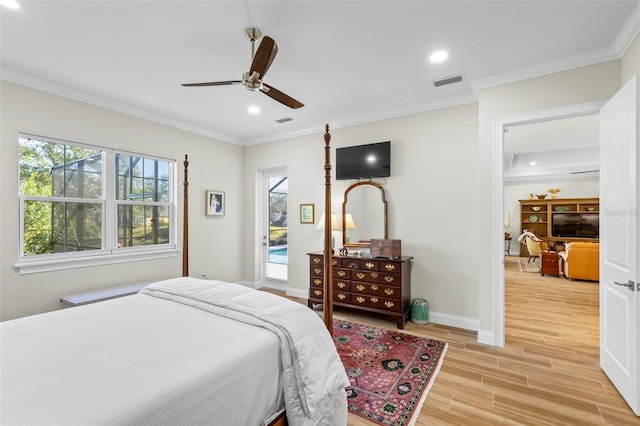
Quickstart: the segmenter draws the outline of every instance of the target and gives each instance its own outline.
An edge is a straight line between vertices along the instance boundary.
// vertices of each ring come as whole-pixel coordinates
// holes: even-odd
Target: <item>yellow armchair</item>
[[[559,253],[562,263],[562,269],[566,278],[570,279],[574,279],[595,281],[599,281],[599,243],[577,242],[572,242],[565,245],[565,250]]]

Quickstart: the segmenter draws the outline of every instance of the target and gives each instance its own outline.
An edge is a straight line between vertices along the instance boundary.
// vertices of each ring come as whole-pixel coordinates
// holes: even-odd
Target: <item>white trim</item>
[[[17,262],[14,266],[19,275],[87,267],[91,267],[121,263],[151,260],[173,257],[176,257],[180,250],[173,248],[164,249],[149,251],[141,251],[104,255],[100,255],[77,257],[71,257],[43,260],[23,262]]]
[[[308,293],[309,289],[301,289],[297,288],[287,287],[286,291],[286,295],[288,296],[300,298],[304,299],[308,299],[309,295]]]
[[[482,335],[478,333],[478,342],[490,344],[497,346],[504,346],[505,336],[504,316],[505,312],[504,301],[505,292],[504,287],[504,243],[503,234],[504,230],[502,225],[504,208],[503,181],[504,133],[504,128],[514,126],[593,114],[597,114],[607,100],[602,100],[535,111],[494,119],[493,134],[492,155],[494,203],[492,209],[491,232],[489,246],[494,247],[491,278],[495,279],[493,286],[493,319],[494,331],[482,331]]]
[[[640,31],[640,3],[639,1],[635,8],[625,23],[615,40],[612,46],[619,55],[619,56],[623,56],[632,43],[638,35]]]
[[[607,47],[540,63],[530,66],[519,68],[477,79],[471,81],[471,85],[474,91],[541,76],[560,72],[595,64],[609,61],[619,59],[620,56],[613,47]]]
[[[437,324],[449,326],[462,329],[474,331],[478,331],[479,327],[479,320],[471,318],[430,311],[429,314],[429,322]]]

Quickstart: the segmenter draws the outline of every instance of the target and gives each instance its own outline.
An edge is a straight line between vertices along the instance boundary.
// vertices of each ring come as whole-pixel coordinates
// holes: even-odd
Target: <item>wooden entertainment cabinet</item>
[[[398,329],[403,329],[411,307],[411,266],[413,257],[405,256],[392,259],[373,257],[369,255],[355,256],[333,255],[331,260],[332,264],[332,271],[333,305],[375,313],[395,318]],[[323,303],[323,293],[324,257],[322,252],[308,253],[310,262],[310,283],[308,303],[309,307]]]
[[[545,241],[560,244],[573,241],[598,242],[599,238],[577,237],[554,237],[552,232],[553,216],[557,214],[578,214],[599,216],[599,198],[578,198],[554,199],[545,199],[520,200],[520,212],[521,233],[525,230],[529,230],[537,236]],[[529,256],[526,244],[520,243],[520,256]]]

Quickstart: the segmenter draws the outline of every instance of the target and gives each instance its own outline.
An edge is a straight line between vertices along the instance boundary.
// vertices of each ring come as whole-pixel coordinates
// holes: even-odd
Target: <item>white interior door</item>
[[[639,353],[640,311],[638,259],[639,254],[638,245],[640,231],[638,209],[638,179],[637,168],[639,160],[637,120],[638,85],[635,76],[600,110],[600,153],[601,157],[600,192],[600,362],[602,368],[636,414],[640,416],[640,388]]]

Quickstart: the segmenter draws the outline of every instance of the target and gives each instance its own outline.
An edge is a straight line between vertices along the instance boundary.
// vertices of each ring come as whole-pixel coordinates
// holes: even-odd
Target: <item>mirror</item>
[[[345,190],[342,208],[342,243],[344,247],[369,247],[369,240],[372,238],[388,238],[387,213],[387,204],[385,196],[384,188],[378,184],[373,182],[357,182]]]

